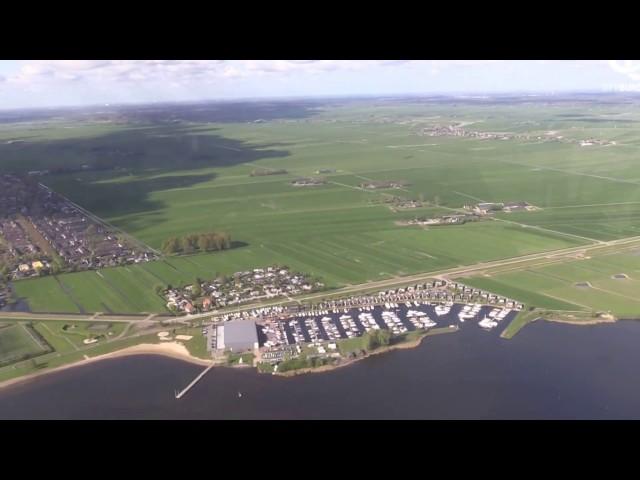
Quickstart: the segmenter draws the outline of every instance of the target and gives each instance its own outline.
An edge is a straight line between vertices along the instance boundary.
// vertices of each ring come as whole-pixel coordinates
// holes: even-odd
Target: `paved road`
[[[606,242],[600,240],[598,243],[542,252],[464,266],[460,266],[446,269],[354,285],[334,290],[298,296],[294,299],[299,302],[317,300],[330,297],[360,294],[374,290],[380,290],[402,286],[411,283],[423,282],[432,279],[448,279],[467,275],[499,267],[525,265],[529,262],[538,260],[571,259],[572,255],[579,254],[596,253],[600,250],[604,250],[610,247],[635,247],[640,248],[640,235]],[[140,315],[114,316],[102,315],[95,318],[91,315],[73,314],[47,314],[12,312],[0,312],[0,318],[17,318],[29,320],[68,320],[81,321],[138,322],[144,320],[156,323],[163,321],[167,323],[187,323],[194,320],[208,318],[214,315],[249,310],[256,308],[281,305],[291,301],[281,298],[270,302],[247,304],[239,308],[237,307],[199,314],[187,315],[179,317]]]

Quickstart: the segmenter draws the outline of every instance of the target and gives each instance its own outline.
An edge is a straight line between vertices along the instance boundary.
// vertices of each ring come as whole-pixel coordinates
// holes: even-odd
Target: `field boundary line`
[[[47,323],[42,323],[43,328],[44,328],[54,337],[58,338],[62,338],[68,343],[76,350],[80,349],[67,337],[59,335],[53,332],[46,324]]]
[[[635,185],[640,185],[640,182],[637,181],[621,179],[613,177],[608,177],[599,175],[577,172],[569,170],[560,169],[552,167],[543,166],[532,164],[524,164],[507,160],[497,159],[495,161],[516,165],[527,168],[534,168],[544,170],[548,170],[568,174],[568,175],[583,176],[609,181],[617,183],[621,183]]]
[[[504,219],[500,218],[492,217],[495,221],[505,222],[520,226],[523,228],[530,228],[550,232],[560,235],[568,236],[582,239],[587,240],[593,244],[606,244],[606,242],[604,241],[582,236],[559,231],[550,229],[543,227],[535,225],[531,225]]]
[[[480,198],[469,195],[462,192],[452,190],[452,194],[453,193],[469,198],[477,201],[483,203],[485,203],[485,200],[480,199]]]
[[[617,292],[612,291],[599,287],[595,286],[589,282],[591,284],[591,288],[610,294],[625,298],[631,300],[636,303],[640,303],[640,300],[637,299]]]
[[[560,301],[567,303],[584,307],[588,310],[594,310],[594,308],[565,298],[555,296],[543,291],[541,294]]]
[[[592,204],[572,205],[560,206],[548,207],[544,207],[543,210],[563,209],[580,208],[594,207],[603,206],[610,206],[633,205],[640,205],[640,201],[634,201],[632,202],[622,202],[608,203]]]
[[[42,344],[29,330],[23,323],[19,322],[18,324],[29,336],[32,340],[38,347],[39,348],[45,351],[49,350],[44,346]]]

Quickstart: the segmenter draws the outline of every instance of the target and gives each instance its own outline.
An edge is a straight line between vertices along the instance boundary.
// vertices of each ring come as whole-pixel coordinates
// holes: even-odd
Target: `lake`
[[[0,418],[5,419],[599,419],[640,418],[640,386],[636,369],[640,362],[640,322],[629,321],[589,326],[576,326],[539,321],[526,327],[511,340],[500,339],[496,331],[487,332],[471,324],[456,332],[426,338],[420,347],[377,355],[338,370],[288,378],[259,374],[253,369],[215,368],[181,400],[174,399],[174,391],[185,386],[201,371],[202,367],[159,356],[141,356],[112,359],[48,375],[27,383],[0,390]]]

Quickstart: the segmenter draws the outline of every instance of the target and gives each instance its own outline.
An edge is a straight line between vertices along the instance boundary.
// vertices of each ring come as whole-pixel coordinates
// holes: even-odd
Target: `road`
[[[353,285],[329,291],[320,292],[298,296],[294,299],[281,298],[268,302],[246,304],[239,308],[235,307],[199,314],[194,314],[177,317],[146,315],[128,315],[124,316],[75,314],[49,314],[10,312],[0,312],[0,318],[16,318],[28,320],[57,320],[127,322],[138,322],[146,320],[151,323],[178,323],[187,324],[195,320],[209,318],[215,315],[249,310],[257,308],[281,305],[293,301],[301,302],[318,301],[333,297],[361,294],[372,291],[400,287],[407,284],[424,282],[431,279],[448,279],[470,275],[491,269],[509,266],[514,268],[530,266],[531,262],[540,261],[560,261],[573,259],[580,255],[607,253],[610,248],[640,248],[640,236],[634,236],[611,241],[599,241],[591,244],[531,254],[428,272]]]

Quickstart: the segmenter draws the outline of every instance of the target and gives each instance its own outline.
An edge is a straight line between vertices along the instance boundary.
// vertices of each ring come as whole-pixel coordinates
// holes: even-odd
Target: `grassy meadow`
[[[603,103],[590,109],[572,105],[483,105],[368,102],[328,106],[306,117],[261,122],[186,123],[175,125],[58,122],[0,129],[0,140],[22,136],[25,144],[0,144],[0,160],[6,168],[38,169],[57,164],[105,164],[117,169],[43,176],[44,183],[156,249],[167,237],[219,230],[228,232],[236,246],[228,251],[184,257],[174,257],[152,263],[15,282],[16,295],[26,299],[32,311],[65,312],[163,312],[165,302],[153,292],[156,285],[191,283],[197,275],[202,278],[277,263],[319,276],[331,287],[341,286],[640,235],[640,171],[636,159],[640,110],[633,106],[622,107]],[[584,147],[574,144],[431,137],[417,134],[426,126],[472,121],[466,129],[538,133],[554,130],[571,139],[600,138],[617,141],[617,145]],[[398,222],[418,215],[439,214],[482,201],[508,202],[522,200],[542,208],[536,212],[498,214],[499,220],[432,228],[399,226]],[[563,291],[549,290],[524,272],[526,283],[509,278],[473,279],[492,287],[507,289],[524,301],[559,309],[587,308],[591,303]],[[424,200],[426,207],[394,213],[382,200],[390,195]],[[406,188],[365,191],[358,186],[370,180],[403,180],[411,183]],[[294,187],[289,183],[298,176],[312,176],[320,169],[329,169],[324,186]],[[253,177],[249,173],[255,168],[286,169],[288,174]]]

